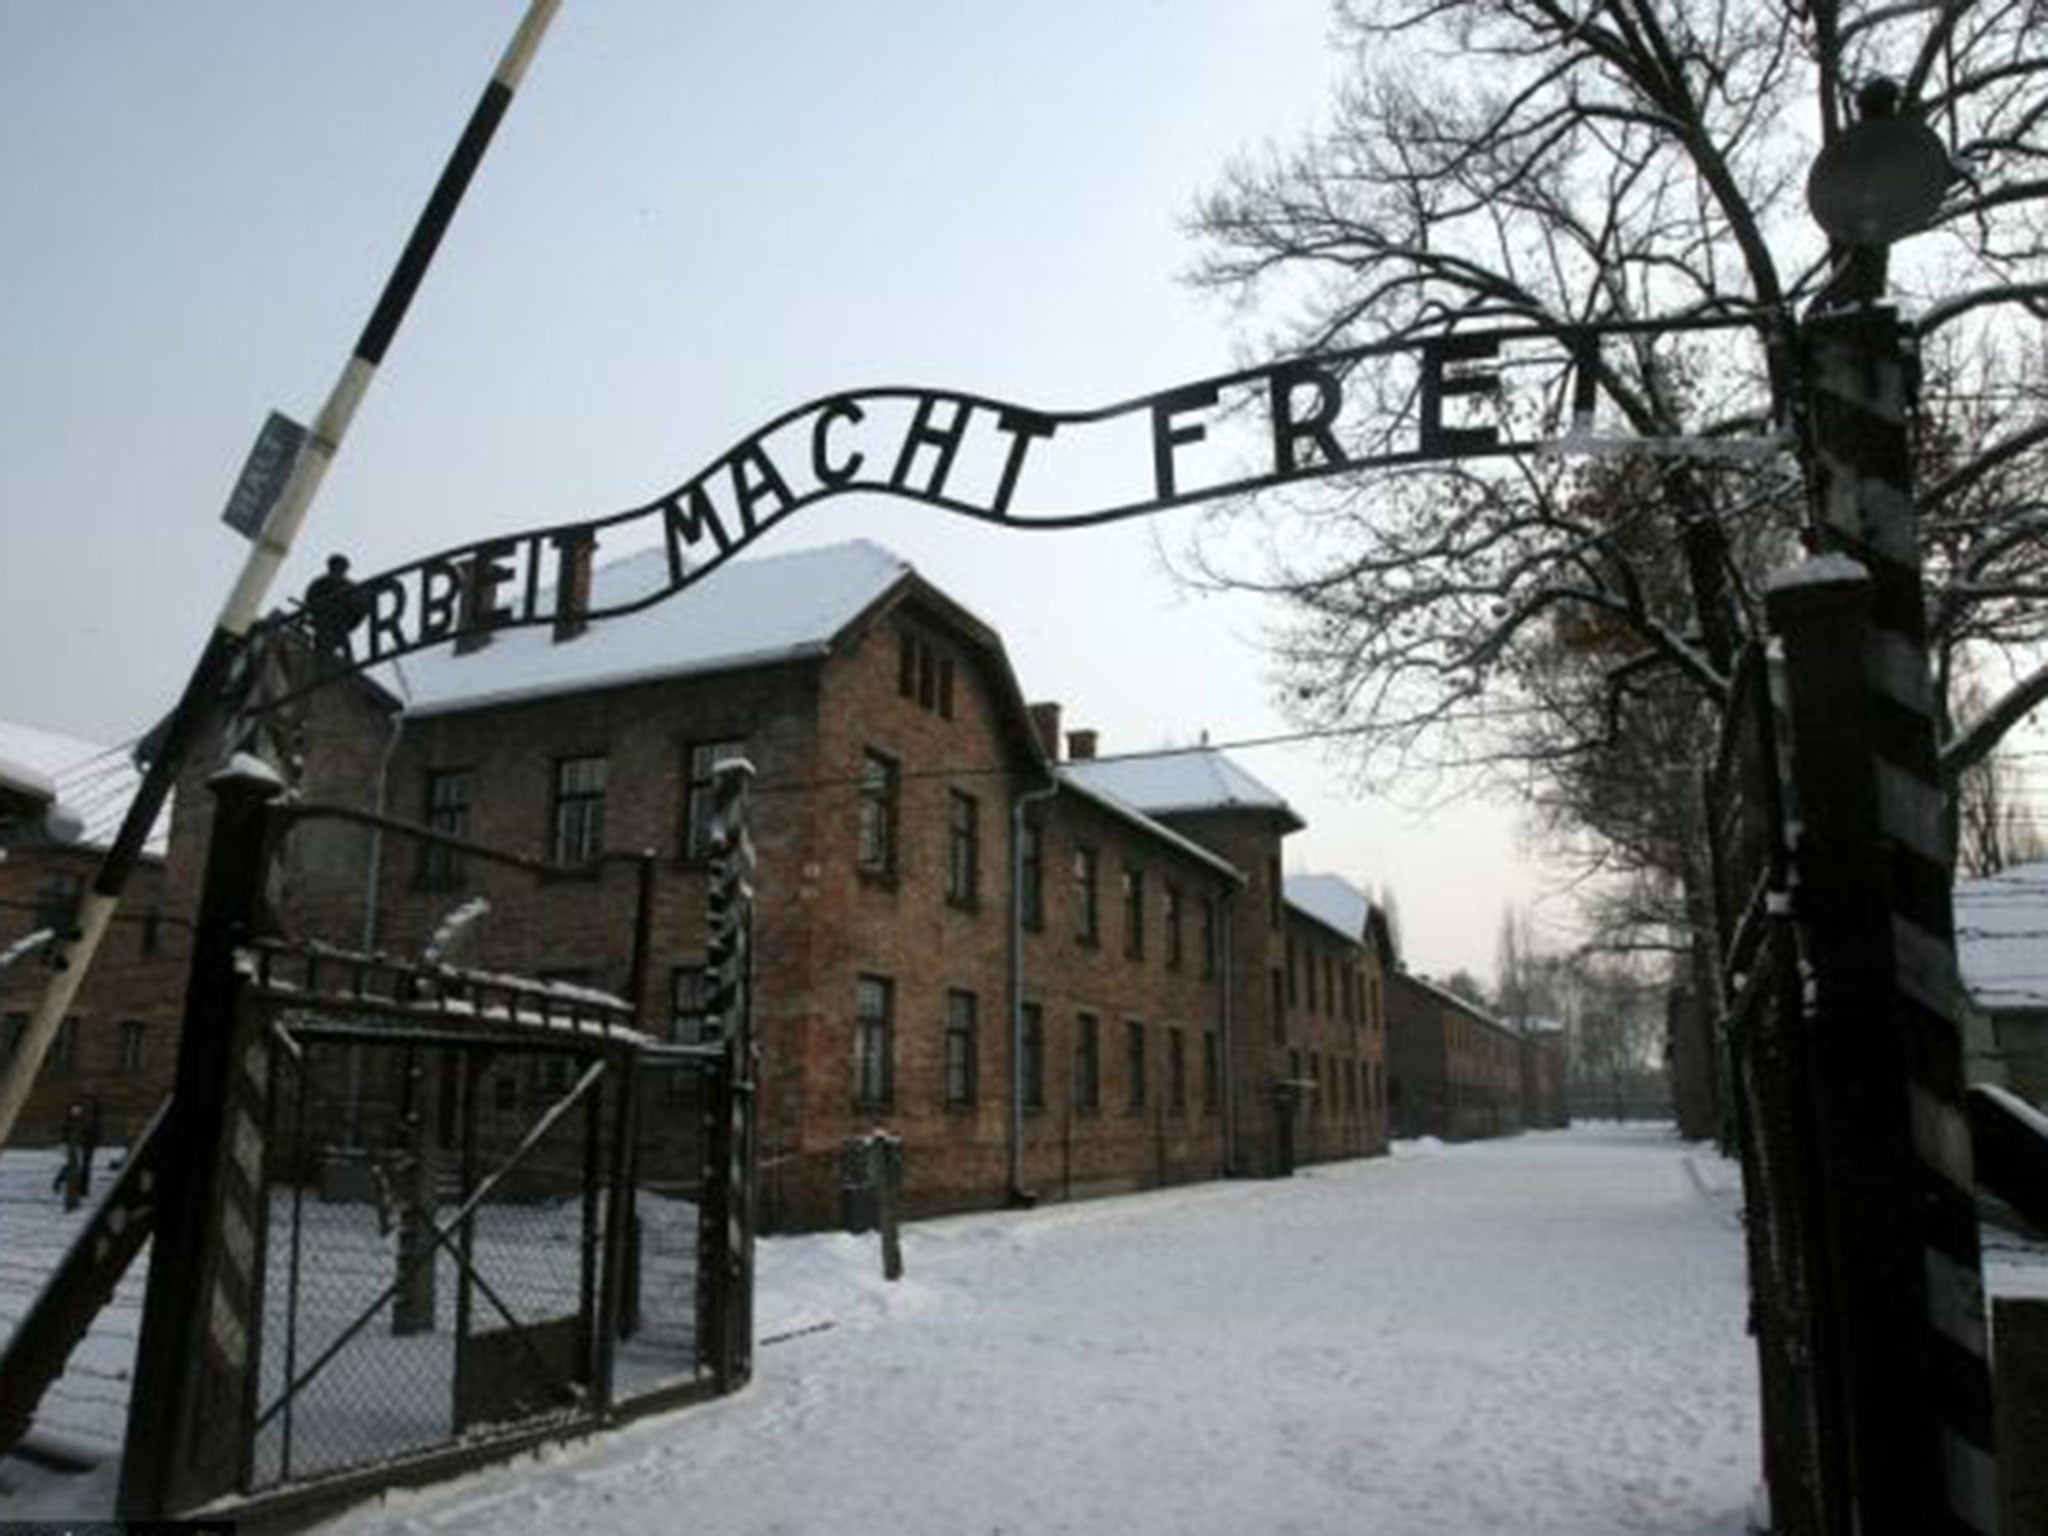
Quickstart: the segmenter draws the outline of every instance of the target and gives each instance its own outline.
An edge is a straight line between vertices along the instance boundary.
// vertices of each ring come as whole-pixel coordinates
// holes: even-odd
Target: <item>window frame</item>
[[[474,807],[474,770],[469,764],[428,769],[422,789],[422,824],[431,832],[467,840],[471,834],[471,817]],[[422,890],[458,890],[467,883],[466,861],[460,851],[430,842],[421,842],[415,881]],[[460,798],[444,799],[438,792],[448,785],[460,787]]]
[[[1141,1114],[1146,1107],[1147,1097],[1145,1023],[1139,1019],[1127,1018],[1125,1032],[1126,1107],[1130,1114]]]
[[[711,1005],[715,991],[711,965],[701,962],[671,965],[669,985],[669,1040],[671,1044],[696,1045],[717,1043],[720,1038],[716,1011]],[[686,1021],[694,1021],[694,1031],[687,1034],[683,1027]]]
[[[893,881],[898,875],[900,856],[899,838],[901,769],[899,760],[870,746],[864,749],[857,791],[858,797],[856,865],[863,877]]]
[[[942,1057],[942,1098],[948,1110],[972,1110],[978,1103],[979,1075],[978,998],[970,989],[949,988],[946,994]]]
[[[148,1021],[132,1018],[123,1018],[117,1024],[117,1051],[116,1074],[122,1076],[138,1076],[143,1072],[144,1050],[148,1029]]]
[[[551,785],[549,861],[567,868],[590,863],[604,851],[604,815],[608,781],[608,756],[600,752],[564,755],[554,759]],[[594,791],[586,787],[570,788],[567,782],[576,768],[596,764],[598,784]]]
[[[1021,821],[1019,844],[1019,900],[1021,921],[1028,931],[1042,932],[1045,925],[1044,898],[1044,828],[1036,819],[1026,817]]]
[[[1077,943],[1089,948],[1098,948],[1101,942],[1099,905],[1100,877],[1099,852],[1093,844],[1077,843],[1074,850],[1073,870],[1076,905],[1074,935]]]
[[[1077,1113],[1091,1114],[1099,1113],[1101,1106],[1100,1016],[1092,1011],[1082,1010],[1077,1013],[1074,1058],[1074,1107]]]
[[[1037,1002],[1025,1001],[1020,1006],[1020,1090],[1023,1106],[1027,1111],[1042,1110],[1046,1107],[1045,1088],[1045,1043],[1043,1006]]]
[[[1121,867],[1121,903],[1123,910],[1123,955],[1127,960],[1142,961],[1145,955],[1144,892],[1146,871],[1137,864],[1127,862]]]
[[[853,1100],[856,1108],[887,1110],[894,1106],[894,1047],[895,986],[893,978],[869,973],[856,974],[853,1025]],[[870,1013],[865,1005],[869,995],[879,1000],[879,1010]],[[879,1042],[879,1048],[870,1050],[871,1042]]]
[[[683,749],[683,799],[678,856],[685,864],[705,864],[711,857],[711,821],[715,801],[713,769],[718,761],[730,756],[745,756],[747,738],[716,737],[690,741]],[[699,771],[699,754],[709,754]],[[700,802],[702,807],[700,836]]]
[[[974,796],[956,788],[948,788],[947,808],[948,842],[947,880],[947,901],[954,906],[971,910],[978,907],[980,898],[980,801]]]

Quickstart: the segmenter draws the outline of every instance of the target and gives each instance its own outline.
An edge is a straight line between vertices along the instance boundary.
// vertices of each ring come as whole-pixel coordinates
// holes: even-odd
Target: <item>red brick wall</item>
[[[1387,978],[1390,1072],[1399,1082],[1399,1101],[1394,1110],[1394,1134],[1461,1139],[1513,1133],[1524,1127],[1521,1039],[1503,1026],[1432,987],[1397,971]]]
[[[189,913],[168,902],[162,863],[146,859],[134,872],[127,895],[71,1008],[75,1035],[68,1061],[60,1055],[61,1038],[45,1059],[15,1134],[23,1145],[60,1140],[68,1105],[97,1098],[101,1106],[103,1143],[122,1142],[133,1134],[169,1088],[190,945]],[[49,885],[89,884],[99,864],[99,850],[52,845],[10,847],[0,862],[0,951],[37,928],[39,896]],[[51,974],[42,959],[31,957],[0,971],[0,1018],[7,1025],[0,1049],[6,1049],[38,1001]],[[140,1024],[139,1056],[131,1062],[124,1052],[124,1024]]]
[[[1283,1013],[1288,1074],[1317,1084],[1303,1099],[1297,1136],[1297,1154],[1304,1163],[1367,1155],[1385,1150],[1386,1130],[1383,1093],[1385,1034],[1376,1015],[1378,957],[1369,949],[1290,909],[1284,919],[1282,958],[1284,995],[1290,1000]],[[1293,985],[1285,980],[1291,957]]]
[[[1026,1116],[1026,1177],[1032,1189],[1052,1197],[1093,1194],[1219,1176],[1224,1170],[1224,964],[1221,914],[1236,885],[1229,875],[1069,790],[1039,811],[1044,833],[1045,895],[1043,928],[1026,936],[1024,997],[1043,1009],[1046,1060],[1044,1105]],[[1074,873],[1078,848],[1094,849],[1098,876],[1098,939],[1093,945],[1079,938],[1080,889]],[[1090,1110],[1079,1102],[1077,1049],[1084,1012],[1097,1020],[1099,1049],[1098,1106]],[[1123,883],[1127,868],[1141,873],[1142,919],[1139,953],[1129,953]],[[1206,896],[1218,912],[1217,963],[1204,975],[1200,911]],[[1170,965],[1165,893],[1170,885],[1180,893],[1181,958]],[[1215,1105],[1205,1106],[1203,1088],[1204,1037],[1214,1031],[1218,1066]],[[1142,1051],[1142,1102],[1134,1104],[1130,1025],[1137,1023]],[[1179,1107],[1172,1100],[1171,1054],[1178,1034],[1185,1078]]]

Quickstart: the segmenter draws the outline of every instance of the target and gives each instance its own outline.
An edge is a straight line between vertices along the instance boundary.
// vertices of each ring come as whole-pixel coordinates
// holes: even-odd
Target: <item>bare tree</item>
[[[1928,232],[1900,249],[1892,276],[1935,360],[1923,461],[1932,606],[1942,683],[1973,649],[2038,644],[2048,450],[2037,359],[2008,344],[2000,314],[2048,315],[2048,59],[2039,0],[1917,5],[1641,0],[1338,0],[1335,34],[1354,62],[1325,130],[1298,148],[1235,164],[1197,211],[1198,281],[1255,311],[1290,315],[1269,343],[1315,350],[1517,322],[1554,326],[1738,313],[1753,316],[1765,345],[1746,358],[1720,345],[1629,345],[1601,358],[1599,389],[1635,434],[1700,443],[1793,420],[1799,396],[1791,322],[1828,279],[1831,256],[1803,209],[1802,185],[1815,153],[1848,125],[1855,88],[1882,74],[1897,82],[1898,110],[1924,118],[1948,143],[1960,174]],[[1289,538],[1245,543],[1249,505],[1221,508],[1189,551],[1191,577],[1279,595],[1290,616],[1276,640],[1292,709],[1307,725],[1351,728],[1364,774],[1423,765],[1494,772],[1539,795],[1553,827],[1589,833],[1593,857],[1662,885],[1698,883],[1672,778],[1700,762],[1742,641],[1757,632],[1759,577],[1788,559],[1807,495],[1789,457],[1744,464],[1644,455],[1577,468],[1559,462],[1367,471],[1323,482],[1287,507]],[[1952,774],[1981,759],[2048,691],[2048,666],[2032,666],[1953,731],[1946,758]],[[1378,403],[1393,416],[1414,408],[1398,387]]]

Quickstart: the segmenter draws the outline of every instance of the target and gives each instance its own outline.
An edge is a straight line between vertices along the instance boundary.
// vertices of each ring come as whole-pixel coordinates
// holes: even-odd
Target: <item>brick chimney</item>
[[[1071,761],[1089,761],[1096,758],[1098,746],[1098,732],[1092,729],[1078,729],[1067,732],[1068,756]]]
[[[1055,762],[1060,759],[1061,729],[1061,706],[1056,702],[1040,702],[1028,705],[1028,711],[1034,732],[1047,758]]]

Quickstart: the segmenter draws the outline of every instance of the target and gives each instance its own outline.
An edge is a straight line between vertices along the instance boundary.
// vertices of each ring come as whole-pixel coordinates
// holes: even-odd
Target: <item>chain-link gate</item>
[[[196,1145],[194,1170],[211,1175],[205,1201],[167,1229],[148,1304],[163,1315],[138,1366],[129,1508],[173,1512],[228,1496],[280,1505],[442,1472],[541,1439],[733,1388],[748,1377],[745,1342],[732,1322],[750,1317],[752,1192],[725,1184],[751,1178],[750,1061],[743,1029],[702,1044],[672,1045],[642,1025],[652,861],[614,858],[566,871],[351,810],[269,805],[262,785],[223,787],[203,920],[219,957],[208,986],[195,986],[214,1060],[189,1076],[215,1085],[213,1157]],[[543,977],[521,959],[540,923],[588,935],[589,964]],[[450,874],[456,856],[468,899],[376,887],[381,867]],[[360,911],[335,895],[354,886],[359,904],[378,899],[379,949],[336,944],[330,934],[365,931]],[[455,937],[494,907],[517,918],[489,936]],[[345,857],[347,828],[375,835],[371,857]]]

